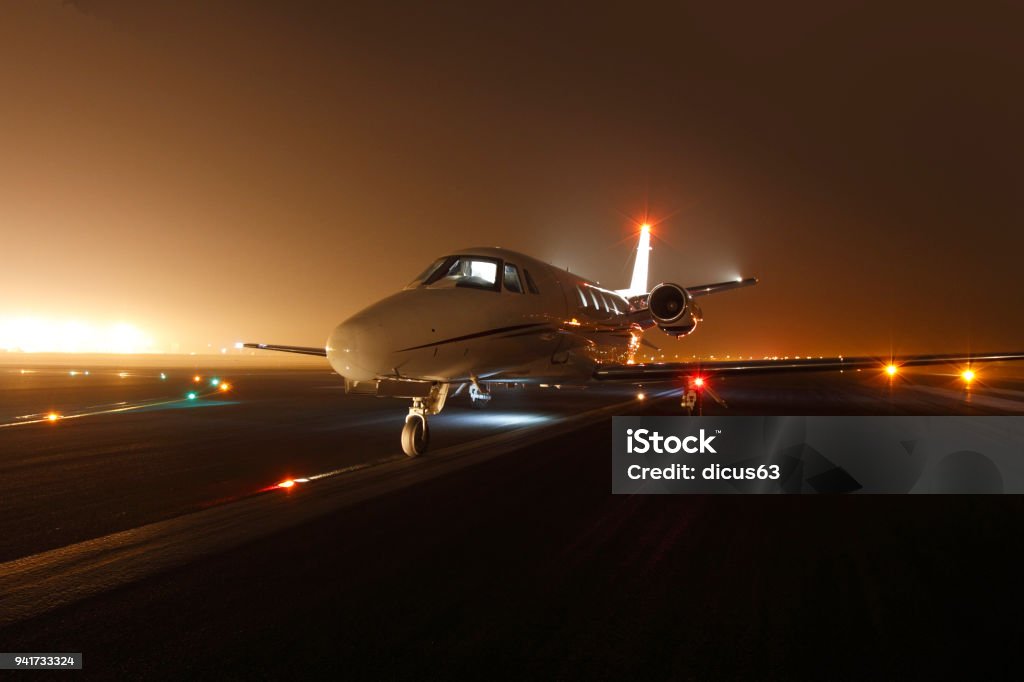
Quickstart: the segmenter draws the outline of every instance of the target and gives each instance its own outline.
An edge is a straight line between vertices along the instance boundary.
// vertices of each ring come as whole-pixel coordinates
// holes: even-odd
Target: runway
[[[710,644],[699,624],[725,630],[751,656],[795,618],[787,602],[813,600],[810,611],[856,638],[882,614],[915,607],[955,567],[951,560],[967,550],[999,572],[998,553],[1020,548],[1018,498],[808,500],[612,497],[607,473],[610,414],[678,414],[678,394],[631,388],[590,390],[499,389],[487,411],[474,411],[456,399],[432,423],[432,453],[414,461],[400,455],[397,435],[405,410],[403,402],[345,395],[330,371],[202,370],[197,373],[146,368],[73,375],[65,368],[41,368],[34,372],[1,374],[0,425],[59,411],[61,418],[0,429],[0,625],[5,650],[83,650],[92,673],[158,674],[170,651],[190,651],[188,662],[175,657],[176,672],[270,675],[294,669],[295,660],[317,660],[317,670],[412,674],[427,661],[445,673],[470,671],[472,662],[506,660],[518,670],[538,673],[556,660],[564,673],[630,671],[669,630],[674,658],[659,662],[655,674],[713,670],[714,660],[696,655]],[[951,376],[912,376],[894,386],[874,376],[805,376],[722,382],[715,387],[729,408],[704,400],[708,414],[1024,414],[1024,383],[1007,376],[963,390]],[[872,557],[891,563],[895,572],[884,578],[869,570]],[[790,641],[764,653],[782,660],[797,653]],[[767,641],[742,623],[767,617]],[[208,383],[215,377],[232,385],[222,392]],[[900,541],[908,533],[922,540],[917,546]],[[404,652],[400,662],[387,656],[396,648]],[[279,482],[308,479],[281,489]]]

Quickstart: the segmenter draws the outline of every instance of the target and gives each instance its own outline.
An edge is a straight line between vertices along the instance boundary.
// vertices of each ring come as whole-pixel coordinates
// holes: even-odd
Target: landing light
[[[887,374],[891,377],[896,375],[898,371],[898,367],[891,363],[886,366],[885,370]]]

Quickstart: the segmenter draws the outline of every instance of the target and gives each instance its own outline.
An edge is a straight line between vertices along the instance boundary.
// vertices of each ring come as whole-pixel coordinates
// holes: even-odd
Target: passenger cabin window
[[[578,284],[576,287],[580,300],[582,307],[588,307],[588,302],[586,297],[583,291]]]
[[[504,267],[503,285],[505,289],[520,294],[524,293],[519,276],[518,269],[515,265],[506,263]]]
[[[528,270],[524,268],[523,272],[526,283],[528,289],[531,294],[540,294],[539,290],[533,278]]]
[[[462,288],[473,288],[498,292],[500,283],[498,278],[499,260],[472,256],[450,256],[423,280],[422,286],[427,286],[436,289],[457,287]]]

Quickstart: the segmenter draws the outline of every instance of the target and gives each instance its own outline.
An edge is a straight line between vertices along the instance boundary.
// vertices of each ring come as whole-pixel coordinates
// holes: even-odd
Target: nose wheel
[[[425,415],[420,415],[410,414],[407,417],[402,431],[401,440],[403,452],[410,457],[420,456],[426,452],[429,441],[429,429]]]
[[[405,420],[401,437],[402,450],[408,457],[416,457],[425,453],[429,443],[429,430],[427,416],[440,413],[444,406],[449,388],[449,384],[433,384],[428,396],[412,398],[413,403]]]

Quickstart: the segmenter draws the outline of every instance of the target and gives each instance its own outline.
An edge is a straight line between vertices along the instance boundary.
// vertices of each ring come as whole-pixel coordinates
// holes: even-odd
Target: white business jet
[[[667,282],[647,289],[651,228],[642,225],[630,286],[621,290],[609,290],[587,279],[520,253],[498,248],[468,248],[437,259],[400,291],[358,312],[332,330],[325,348],[246,343],[244,347],[323,356],[344,380],[347,391],[412,400],[401,436],[402,450],[411,457],[425,453],[429,441],[428,416],[440,413],[448,397],[467,389],[474,406],[484,406],[492,398],[487,384],[498,382],[539,383],[562,385],[612,381],[641,383],[664,381],[703,386],[708,375],[719,374],[838,370],[877,367],[892,375],[902,366],[1024,359],[1024,353],[919,356],[887,359],[864,357],[637,364],[634,360],[646,330],[654,326],[678,338],[692,333],[703,318],[696,298],[757,284],[756,278],[686,287]]]

